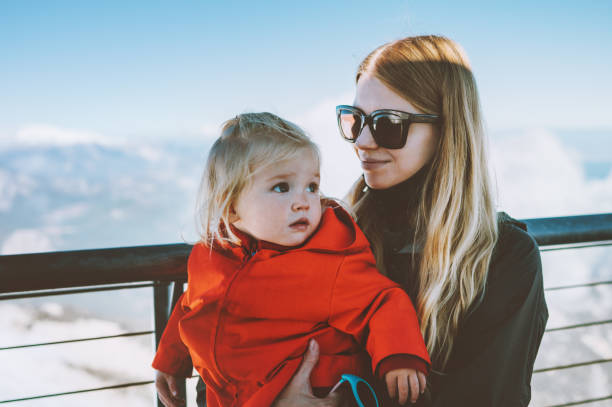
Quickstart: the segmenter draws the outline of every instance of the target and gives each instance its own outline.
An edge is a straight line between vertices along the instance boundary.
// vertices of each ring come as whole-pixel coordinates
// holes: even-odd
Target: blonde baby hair
[[[261,113],[243,113],[225,122],[222,127],[220,136],[211,147],[201,181],[197,202],[196,223],[199,229],[200,239],[212,248],[214,243],[222,245],[229,243],[239,244],[240,240],[232,231],[230,227],[233,207],[243,190],[248,186],[252,176],[260,170],[277,162],[291,158],[304,148],[309,149],[320,164],[320,153],[318,148],[300,127],[271,113],[263,112]]]

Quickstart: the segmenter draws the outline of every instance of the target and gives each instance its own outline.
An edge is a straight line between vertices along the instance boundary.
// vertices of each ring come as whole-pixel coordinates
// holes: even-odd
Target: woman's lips
[[[390,161],[376,160],[361,160],[361,166],[363,170],[374,170],[380,168],[389,162]]]

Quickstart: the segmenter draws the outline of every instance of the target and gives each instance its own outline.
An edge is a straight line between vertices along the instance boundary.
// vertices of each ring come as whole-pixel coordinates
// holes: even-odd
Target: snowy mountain
[[[112,147],[95,144],[77,144],[66,146],[17,146],[0,150],[0,250],[3,254],[25,252],[75,249],[177,242],[182,241],[181,231],[193,234],[193,207],[207,146],[178,146],[170,144],[162,146],[121,145]]]

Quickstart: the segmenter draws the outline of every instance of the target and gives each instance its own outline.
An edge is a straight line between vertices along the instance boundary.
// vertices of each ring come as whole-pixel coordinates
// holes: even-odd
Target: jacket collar
[[[331,252],[358,251],[370,245],[348,212],[335,202],[324,209],[319,226],[305,242],[298,246],[285,246],[258,239],[230,225],[232,231],[240,240],[240,244],[218,244],[222,251],[230,252],[233,257],[242,259],[251,257],[256,253],[260,253],[261,257],[266,258],[273,257],[290,250],[295,251],[300,250],[323,252]]]

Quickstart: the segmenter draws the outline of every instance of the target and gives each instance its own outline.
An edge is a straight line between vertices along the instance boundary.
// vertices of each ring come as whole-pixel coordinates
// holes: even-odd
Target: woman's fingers
[[[308,349],[300,366],[289,383],[274,402],[272,407],[339,407],[342,400],[341,392],[336,392],[330,393],[326,398],[318,398],[313,395],[310,383],[310,373],[318,361],[319,355],[319,348],[316,340],[311,340]]]
[[[349,407],[350,405],[348,401],[349,400],[344,400],[344,404],[341,392],[335,391],[331,392],[323,399],[325,403],[324,406],[335,407]]]
[[[318,361],[319,355],[319,349],[318,344],[313,338],[309,344],[308,349],[300,366],[287,387],[296,387],[300,389],[305,393],[312,394],[312,389],[310,383],[310,376],[311,372]]]

